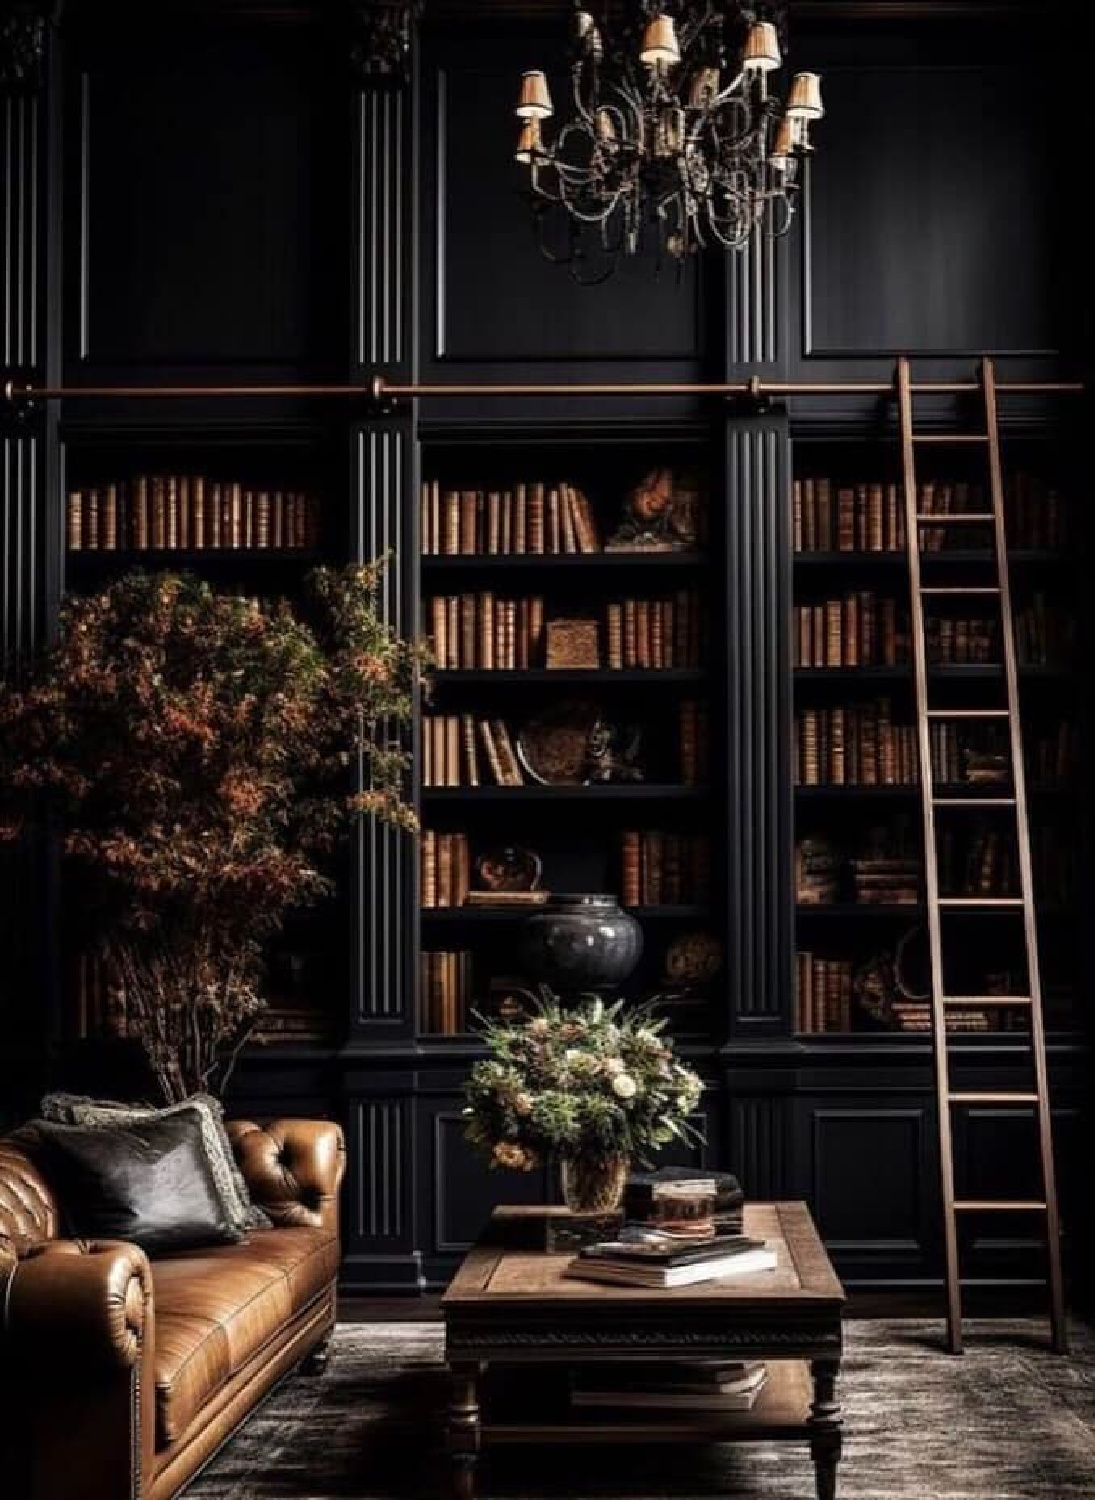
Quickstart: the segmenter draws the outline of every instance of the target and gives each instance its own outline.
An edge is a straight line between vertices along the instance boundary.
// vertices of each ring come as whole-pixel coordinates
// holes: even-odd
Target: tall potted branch
[[[314,572],[300,608],[222,595],[191,575],[132,573],[95,597],[69,599],[63,610],[59,640],[25,689],[0,689],[0,837],[15,838],[31,823],[46,823],[60,840],[70,904],[81,912],[125,1001],[128,1034],[139,1040],[166,1100],[203,1089],[223,1089],[236,1057],[262,1015],[262,948],[292,910],[316,902],[332,889],[331,858],[342,835],[362,816],[414,829],[414,814],[402,795],[407,762],[397,732],[410,715],[420,653],[385,626],[376,607],[382,565]]]

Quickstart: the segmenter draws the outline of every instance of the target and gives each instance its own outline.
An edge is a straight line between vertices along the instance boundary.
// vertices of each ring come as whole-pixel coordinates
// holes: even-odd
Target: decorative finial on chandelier
[[[774,238],[785,234],[793,218],[802,160],[811,150],[810,128],[823,114],[818,74],[795,74],[784,108],[771,90],[772,76],[781,68],[786,40],[785,8],[779,4],[754,8],[736,0],[619,0],[620,20],[610,27],[606,5],[599,20],[590,0],[576,0],[572,24],[568,116],[551,132],[555,108],[545,72],[532,69],[522,79],[517,110],[521,124],[515,159],[527,170],[541,249],[550,260],[566,263],[580,282],[604,281],[622,256],[634,256],[650,243],[681,264],[710,244],[741,250],[759,232]]]

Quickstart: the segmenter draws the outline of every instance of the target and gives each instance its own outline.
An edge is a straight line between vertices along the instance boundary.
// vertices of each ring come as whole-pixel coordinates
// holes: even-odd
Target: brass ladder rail
[[[992,359],[981,360],[979,382],[986,424],[984,434],[950,434],[951,443],[984,445],[988,463],[990,510],[978,512],[977,523],[992,527],[995,580],[992,589],[976,591],[998,599],[1007,707],[1003,710],[934,708],[931,704],[925,617],[939,591],[923,586],[921,571],[921,536],[927,526],[943,527],[960,518],[920,512],[915,447],[926,439],[913,428],[913,386],[908,358],[899,359],[896,374],[910,588],[910,618],[916,700],[931,982],[931,1012],[945,1256],[948,1346],[952,1353],[962,1352],[962,1323],[957,1214],[1028,1213],[1045,1216],[1052,1344],[1057,1352],[1067,1352],[1067,1341],[1041,989],[1020,714],[1017,663],[1009,575],[995,372]],[[952,1087],[946,1021],[948,1007],[970,1004],[973,998],[947,994],[944,961],[944,914],[976,909],[1022,912],[1028,994],[1001,1002],[1029,1009],[1034,1092],[957,1091]],[[992,800],[986,805],[1014,809],[1020,888],[1019,898],[949,899],[940,896],[936,809],[970,805],[971,799],[937,797],[933,779],[930,726],[933,720],[1005,719],[1008,726],[1013,795]],[[1032,1108],[1037,1122],[1043,1195],[1041,1200],[956,1200],[951,1111],[957,1107],[974,1107],[981,1102]],[[930,434],[929,441],[946,442],[946,435]]]

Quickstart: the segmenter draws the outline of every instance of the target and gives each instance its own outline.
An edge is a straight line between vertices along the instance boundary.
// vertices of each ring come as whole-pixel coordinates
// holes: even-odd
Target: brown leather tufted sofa
[[[123,1243],[61,1240],[61,1209],[43,1175],[10,1137],[0,1140],[0,1494],[13,1500],[168,1500],[205,1463],[276,1381],[306,1357],[320,1369],[335,1317],[335,1280],[339,1262],[338,1191],[346,1160],[342,1132],[332,1123],[280,1120],[262,1127],[234,1121],[228,1131],[254,1201],[272,1218],[274,1228],[254,1231],[241,1243],[149,1261],[140,1249]]]

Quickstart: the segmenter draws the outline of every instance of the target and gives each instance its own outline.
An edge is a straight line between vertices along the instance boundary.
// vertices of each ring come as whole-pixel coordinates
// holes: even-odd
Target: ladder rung
[[[1005,908],[1019,908],[1023,906],[1024,902],[1022,897],[940,897],[938,901],[938,906],[955,909],[982,909]]]
[[[1047,1206],[1044,1201],[1034,1200],[956,1200],[953,1205],[956,1212],[1045,1212]]]
[[[985,996],[941,996],[943,1006],[971,1008],[983,1008],[1003,1006],[1018,1007],[1029,1007],[1032,1002],[1029,996],[1002,995],[998,996],[989,995]]]
[[[921,525],[951,525],[974,524],[989,525],[995,523],[995,514],[990,513],[945,513],[937,515],[929,513],[917,513],[917,522]]]
[[[1012,1092],[992,1092],[960,1091],[949,1093],[948,1097],[951,1103],[962,1104],[1026,1104],[1033,1105],[1039,1102],[1038,1093]]]
[[[922,434],[912,434],[912,441],[916,443],[937,444],[983,444],[988,442],[988,434],[960,434],[954,433],[936,434],[924,433]]]
[[[957,596],[997,596],[1001,593],[999,587],[979,587],[965,588],[949,586],[941,587],[931,586],[933,587],[921,587],[920,592],[922,596],[938,597]]]
[[[1010,711],[1006,709],[927,709],[926,718],[943,720],[962,719],[1001,720],[1010,718]]]
[[[945,797],[933,796],[932,801],[936,806],[951,807],[1011,807],[1017,805],[1015,797]]]

